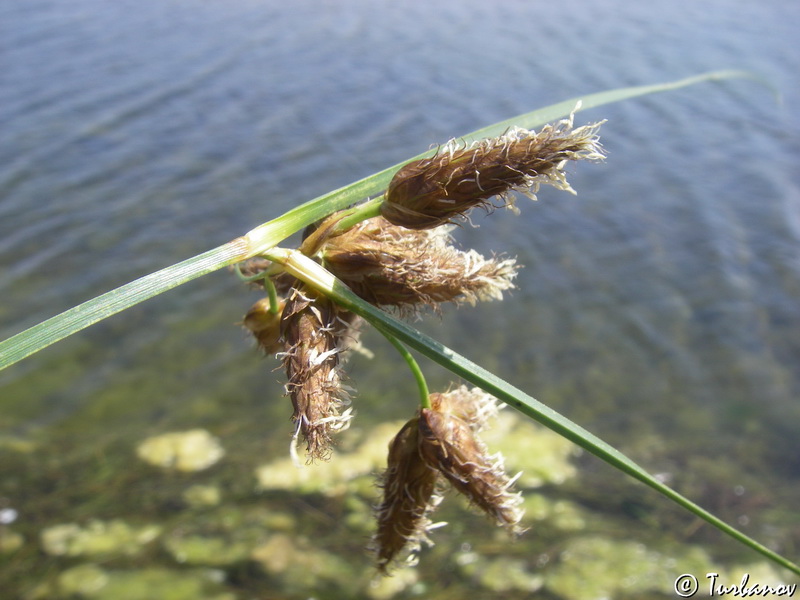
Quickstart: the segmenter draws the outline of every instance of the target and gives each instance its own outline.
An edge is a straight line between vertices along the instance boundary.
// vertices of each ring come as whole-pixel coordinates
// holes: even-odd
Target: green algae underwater
[[[384,467],[386,446],[403,421],[361,422],[350,430],[330,462],[297,469],[288,456],[286,438],[278,432],[287,425],[280,390],[275,388],[274,419],[279,423],[274,436],[266,436],[247,419],[231,419],[231,402],[189,406],[209,430],[186,430],[186,423],[164,423],[159,429],[190,440],[183,450],[174,438],[144,459],[142,450],[164,435],[141,439],[143,428],[120,426],[120,435],[64,448],[57,459],[44,443],[13,444],[7,438],[3,443],[5,489],[16,489],[25,520],[3,529],[3,588],[24,590],[26,598],[95,598],[234,599],[253,596],[273,598],[457,598],[477,590],[486,598],[544,597],[577,599],[607,595],[617,598],[667,598],[676,574],[718,572],[727,580],[736,580],[742,570],[763,582],[786,581],[786,575],[709,532],[697,536],[692,518],[654,498],[652,494],[596,469],[571,442],[506,410],[484,437],[491,450],[503,452],[508,470],[524,472],[517,486],[524,492],[525,526],[531,530],[514,542],[463,503],[448,497],[435,516],[449,525],[435,531],[436,545],[424,551],[418,566],[399,569],[392,577],[379,578],[364,548],[374,529],[373,509],[377,496],[373,475]],[[714,468],[718,483],[708,480],[706,494],[712,498],[728,481]],[[121,392],[116,406],[122,421],[134,394]],[[140,409],[158,411],[158,402]],[[72,437],[66,428],[60,432],[66,441]]]

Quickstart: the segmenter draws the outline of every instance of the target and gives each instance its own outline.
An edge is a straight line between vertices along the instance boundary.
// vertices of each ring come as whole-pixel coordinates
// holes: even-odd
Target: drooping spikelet
[[[344,346],[343,338],[349,328],[348,318],[342,318],[342,310],[324,296],[317,296],[309,290],[301,288],[293,290],[285,305],[282,316],[282,334],[285,346],[283,361],[288,380],[286,387],[294,408],[293,419],[307,444],[307,452],[310,459],[328,459],[330,455],[331,434],[347,428],[351,415],[348,392],[342,381],[342,373],[339,367],[340,353]]]
[[[408,558],[411,563],[422,542],[430,543],[426,534],[431,524],[427,516],[435,507],[440,499],[436,492],[438,473],[422,460],[419,451],[418,419],[414,418],[407,423],[389,444],[388,465],[379,484],[383,491],[383,500],[376,510],[378,526],[372,544],[379,569],[385,574],[401,553],[408,552]]]
[[[383,499],[377,510],[378,528],[372,543],[379,569],[385,573],[394,560],[405,551],[417,552],[422,541],[430,543],[426,534],[432,527],[428,517],[438,503],[437,487],[446,481],[498,524],[513,534],[521,533],[521,496],[511,491],[515,478],[509,478],[504,471],[501,455],[491,456],[476,434],[497,411],[496,399],[476,388],[470,389],[463,386],[446,393],[430,395],[431,408],[420,408],[416,417],[407,422],[390,444],[387,469],[382,478]]]
[[[509,491],[515,481],[505,474],[502,457],[498,455],[490,456],[484,444],[474,433],[469,424],[456,416],[431,409],[421,409],[419,419],[420,453],[426,463],[437,470],[456,490],[466,496],[472,504],[488,515],[497,524],[516,534],[521,531],[519,524],[522,514],[519,505],[521,501],[520,495]]]
[[[444,145],[433,157],[414,161],[403,166],[394,176],[389,185],[380,213],[391,223],[413,229],[426,229],[450,222],[477,206],[492,207],[491,199],[496,196],[502,205],[513,204],[512,191],[520,191],[534,196],[540,184],[545,183],[567,191],[573,191],[567,182],[563,168],[567,160],[598,160],[604,157],[596,134],[599,123],[573,129],[573,116],[554,125],[547,125],[539,132],[514,127],[499,137],[482,140],[465,145],[453,140]]]
[[[474,250],[464,251],[456,249],[446,228],[417,231],[393,225],[380,216],[363,221],[341,234],[333,235],[323,242],[318,251],[325,266],[362,298],[373,304],[400,307],[418,305],[435,305],[449,301],[474,303],[479,300],[501,299],[503,291],[513,288],[513,280],[518,271],[515,259],[493,258],[487,259]]]

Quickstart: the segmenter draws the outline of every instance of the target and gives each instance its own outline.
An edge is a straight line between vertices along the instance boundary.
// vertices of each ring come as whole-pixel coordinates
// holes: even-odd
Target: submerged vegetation
[[[485,129],[303,205],[225,245],[110,292],[0,344],[2,368],[105,317],[201,275],[234,264],[240,277],[265,293],[244,315],[243,323],[266,355],[277,355],[286,376],[286,394],[291,402],[292,442],[284,458],[260,464],[249,453],[227,448],[225,440],[202,429],[169,432],[129,443],[129,456],[139,456],[134,469],[108,464],[88,491],[116,498],[125,509],[114,515],[90,514],[81,522],[55,523],[35,533],[17,528],[9,511],[0,526],[0,553],[21,572],[37,561],[38,551],[61,562],[64,568],[25,590],[25,598],[239,598],[238,590],[281,590],[279,597],[415,597],[443,590],[454,593],[479,588],[507,598],[538,591],[554,598],[625,595],[640,597],[671,595],[677,573],[720,571],[708,551],[678,536],[649,548],[606,540],[602,533],[635,526],[635,516],[608,513],[572,500],[575,460],[582,447],[772,561],[741,566],[768,582],[786,577],[774,564],[800,575],[800,568],[688,500],[592,434],[402,321],[443,305],[496,301],[512,288],[520,265],[512,258],[456,248],[450,233],[453,224],[464,224],[474,208],[516,210],[515,193],[534,195],[542,183],[572,192],[563,169],[569,161],[603,159],[597,124],[573,127],[580,102],[568,101]],[[356,412],[366,412],[345,369],[348,354],[365,351],[359,339],[366,323],[389,340],[402,357],[419,392],[402,421],[361,427]],[[719,72],[670,84],[606,92],[583,98],[584,107],[711,79],[747,76],[737,72]],[[411,349],[435,361],[455,375],[450,387],[432,390]],[[500,528],[475,542],[470,529],[482,526],[463,510],[467,504]],[[28,457],[33,470],[36,450],[10,438],[5,447]],[[288,497],[303,499],[309,510],[301,515],[286,508]],[[426,554],[447,565],[447,573],[425,570]],[[296,250],[279,246],[289,235],[303,231]],[[128,488],[144,490],[140,504],[130,502]],[[13,473],[20,489],[34,474]],[[536,530],[517,544],[508,541],[528,529]],[[530,419],[498,409],[504,402]],[[22,574],[8,579],[22,586]],[[97,457],[80,457],[87,466]]]

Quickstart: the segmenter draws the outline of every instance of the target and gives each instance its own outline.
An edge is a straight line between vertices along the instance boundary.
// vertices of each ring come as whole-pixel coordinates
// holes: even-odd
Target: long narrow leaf
[[[52,344],[91,325],[159,294],[230,264],[243,260],[246,244],[240,239],[150,274],[96,297],[28,329],[0,343],[0,369],[7,367]]]
[[[270,249],[295,232],[335,211],[382,192],[403,162],[342,188],[332,191],[293,209],[281,216],[252,230],[244,237],[141,278],[95,298],[51,318],[0,343],[0,370],[12,365],[38,351],[101,320],[184,283]],[[711,72],[664,84],[631,87],[596,93],[568,100],[491,125],[463,136],[464,142],[499,135],[513,125],[531,129],[567,116],[573,111],[580,101],[582,110],[649,94],[672,90],[702,82],[736,78],[759,79],[749,72],[726,70]],[[433,150],[408,159],[413,160],[432,154]]]
[[[647,485],[728,535],[790,571],[800,575],[800,567],[731,526],[661,482],[626,456],[584,428],[502,379],[442,344],[361,299],[325,269],[300,253],[290,251],[275,256],[289,272],[324,293],[349,310],[361,316],[378,328],[388,333],[465,380],[477,386],[625,473]]]

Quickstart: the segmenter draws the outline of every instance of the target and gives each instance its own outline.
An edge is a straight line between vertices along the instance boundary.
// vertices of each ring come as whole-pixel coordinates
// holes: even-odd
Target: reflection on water
[[[227,241],[297,203],[376,171],[454,135],[569,97],[606,88],[673,79],[709,69],[739,67],[757,70],[780,86],[789,107],[797,96],[795,37],[798,8],[717,1],[636,4],[569,1],[548,12],[529,2],[382,5],[359,0],[342,5],[302,1],[289,6],[257,3],[7,1],[0,24],[0,334],[4,337],[122,283]],[[755,558],[588,456],[570,458],[579,475],[527,483],[526,504],[533,532],[511,545],[481,520],[449,501],[439,516],[449,522],[419,565],[374,588],[363,546],[370,533],[371,476],[342,474],[333,492],[257,489],[257,472],[286,458],[291,424],[276,365],[259,357],[237,325],[256,296],[220,272],[138,306],[36,355],[0,375],[0,465],[0,587],[31,597],[234,598],[271,593],[276,597],[456,597],[461,586],[485,589],[485,597],[514,597],[543,588],[556,598],[620,595],[619,581],[636,581],[637,598],[669,589],[649,584],[683,572],[729,571],[734,582]],[[511,298],[426,319],[420,327],[589,428],[720,516],[791,557],[800,540],[797,516],[800,337],[800,184],[794,170],[800,154],[797,117],[751,83],[731,81],[607,107],[578,115],[578,123],[604,118],[605,165],[577,165],[570,177],[578,198],[547,190],[536,205],[522,200],[520,217],[500,211],[457,233],[462,244],[516,256],[526,267]],[[340,450],[356,456],[383,421],[403,421],[413,410],[414,387],[379,336],[366,332],[375,360],[355,356],[348,369],[359,392],[356,423]],[[208,430],[225,451],[224,459],[205,470],[183,474],[138,460],[135,448],[151,435]],[[599,564],[608,575],[595,588],[575,588]],[[685,561],[669,572],[644,569],[661,558]],[[425,364],[432,387],[446,387],[449,376]],[[560,463],[546,444],[534,451],[543,465]]]

